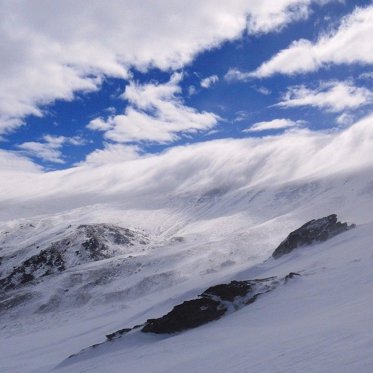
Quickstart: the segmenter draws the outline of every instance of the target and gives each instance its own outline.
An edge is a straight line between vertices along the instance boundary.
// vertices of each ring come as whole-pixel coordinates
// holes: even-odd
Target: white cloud
[[[140,148],[136,146],[132,146],[119,144],[105,144],[104,149],[97,149],[91,153],[86,157],[85,161],[80,163],[86,165],[100,165],[110,163],[114,163],[123,162],[136,159],[140,157]]]
[[[286,119],[282,118],[283,119],[275,119],[270,121],[266,121],[260,122],[254,124],[249,128],[243,131],[246,132],[258,132],[270,130],[286,129],[290,128],[299,127],[303,125],[304,125],[304,121],[294,121],[290,119]]]
[[[188,95],[191,96],[195,95],[197,92],[197,90],[195,86],[194,85],[190,85],[188,88]]]
[[[270,95],[272,93],[271,90],[265,87],[254,87],[255,90],[260,93],[264,95]]]
[[[337,124],[344,126],[351,125],[354,121],[354,117],[352,114],[348,113],[343,113],[339,115],[336,120]]]
[[[242,73],[245,78],[252,77],[265,78],[277,73],[290,75],[293,74],[311,72],[332,64],[352,64],[356,63],[365,64],[373,64],[373,44],[371,40],[373,33],[373,6],[362,8],[356,8],[354,12],[343,19],[339,25],[338,29],[323,35],[314,43],[308,40],[303,39],[293,42],[288,48],[281,51],[271,59],[263,64],[252,73]],[[240,78],[239,74],[235,71],[235,77]]]
[[[358,78],[364,80],[369,80],[373,79],[373,71],[369,72],[367,72],[360,74]]]
[[[64,162],[61,150],[64,145],[68,144],[76,146],[85,144],[85,141],[79,137],[73,137],[55,136],[47,135],[43,137],[43,142],[25,142],[17,146],[26,155],[38,158],[44,161],[55,163],[64,163]]]
[[[112,127],[112,125],[101,118],[96,118],[92,120],[91,120],[87,126],[88,129],[99,131],[106,131],[111,129]]]
[[[243,121],[247,120],[250,116],[250,113],[244,110],[240,110],[235,113],[235,118],[233,120],[234,123]]]
[[[215,114],[206,112],[199,112],[193,108],[185,106],[180,96],[181,90],[179,83],[182,78],[182,74],[176,72],[166,84],[156,84],[154,83],[142,85],[132,81],[126,88],[123,97],[130,102],[124,114],[111,116],[105,121],[101,119],[95,119],[88,124],[89,129],[105,131],[105,137],[113,141],[126,143],[140,141],[144,141],[164,143],[176,140],[182,134],[209,130],[217,124],[219,118]]]
[[[308,18],[310,11],[310,4],[315,3],[322,5],[331,1],[325,0],[315,0],[317,1],[307,0],[300,1],[294,0],[277,0],[261,1],[253,0],[251,3],[251,11],[248,17],[248,31],[251,33],[263,33],[273,31],[280,31],[283,27],[292,22]]]
[[[226,74],[225,73],[224,79],[229,82],[238,81],[246,81],[252,78],[252,74],[248,72],[243,72],[236,68],[230,68]]]
[[[20,126],[24,117],[28,115],[43,115],[43,106],[57,100],[72,100],[76,92],[97,90],[104,75],[128,79],[128,70],[133,67],[143,71],[155,67],[165,70],[177,69],[192,61],[197,53],[219,46],[222,42],[239,38],[247,26],[250,33],[277,31],[288,23],[306,16],[311,3],[326,2],[319,0],[237,0],[229,2],[210,0],[199,1],[192,0],[186,5],[185,1],[113,1],[89,0],[89,7],[84,0],[70,0],[54,2],[39,0],[3,0],[1,4],[0,21],[0,42],[1,48],[0,71],[0,133],[5,133]]]
[[[0,149],[0,171],[1,175],[0,177],[3,182],[5,179],[5,174],[9,172],[10,173],[26,173],[24,174],[33,173],[37,173],[41,172],[41,168],[35,164],[27,158],[15,152]]]
[[[332,81],[323,83],[316,89],[310,89],[303,85],[300,86],[290,87],[283,97],[281,102],[276,105],[287,108],[292,107],[310,106],[325,110],[332,112],[340,112],[349,109],[355,109],[373,102],[373,92],[366,88],[354,86],[351,82],[344,82]]]
[[[202,79],[200,83],[201,87],[206,88],[208,88],[215,84],[219,81],[219,77],[216,75],[212,75],[206,78]]]

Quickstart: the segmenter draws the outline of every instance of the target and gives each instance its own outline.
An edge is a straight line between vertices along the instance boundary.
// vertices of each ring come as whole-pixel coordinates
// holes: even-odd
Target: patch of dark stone
[[[110,258],[110,254],[108,254],[108,246],[103,242],[108,241],[116,245],[133,246],[136,241],[143,245],[147,243],[147,238],[144,236],[136,232],[129,229],[106,224],[93,224],[91,225],[81,225],[77,227],[78,231],[85,235],[87,238],[82,244],[85,251],[90,255],[91,259],[95,261]]]
[[[209,288],[203,292],[200,296],[205,297],[209,297],[214,296],[219,298],[224,301],[228,301],[232,302],[236,297],[243,297],[251,291],[252,291],[252,286],[249,281],[233,281],[228,284],[220,284]]]
[[[89,261],[97,261],[110,258],[109,249],[107,242],[119,245],[133,246],[137,242],[143,245],[148,243],[148,239],[145,235],[136,232],[129,229],[105,224],[93,224],[91,225],[81,225],[77,227],[78,234],[84,237],[80,249],[72,248],[71,241],[71,237],[60,240],[53,243],[47,248],[32,256],[19,265],[14,267],[11,273],[4,278],[0,279],[0,290],[8,291],[17,287],[17,286],[27,284],[36,279],[61,272],[66,270],[66,257],[71,250],[78,257],[82,257],[84,261],[88,253]]]
[[[86,234],[88,238],[94,238],[98,237],[107,236],[110,242],[119,245],[125,245],[130,246],[134,245],[133,241],[140,235],[136,232],[129,229],[106,224],[93,224],[91,225],[82,225],[78,226],[78,230],[82,230]],[[140,244],[146,244],[146,238],[144,237],[140,240]]]
[[[357,225],[353,224],[349,225],[346,223],[339,222],[336,213],[322,218],[311,220],[299,228],[289,234],[287,238],[279,245],[271,256],[276,259],[291,252],[298,247],[307,246],[317,242],[323,242],[337,235],[353,228]]]
[[[299,273],[291,272],[289,274],[285,276],[284,280],[285,284],[287,283],[289,279],[293,279],[296,276],[302,276]]]
[[[211,321],[216,320],[226,313],[227,307],[221,302],[204,297],[183,302],[183,303],[174,307],[171,312],[157,319],[148,319],[141,332],[148,333],[154,333],[158,334],[173,333],[197,327]]]
[[[64,271],[65,269],[65,263],[62,256],[57,247],[52,245],[50,249],[42,250],[39,254],[32,256],[26,260],[19,266],[14,268],[12,272],[6,277],[0,280],[0,289],[9,290],[16,287],[17,285],[29,283],[35,279],[34,273],[39,270],[39,277],[47,276],[52,273]]]
[[[132,330],[131,328],[123,328],[125,329],[121,329],[113,333],[106,335],[107,340],[110,341],[116,338],[118,338],[126,334]]]
[[[221,284],[213,286],[207,289],[196,299],[186,301],[181,304],[176,306],[167,314],[157,319],[151,319],[147,321],[142,329],[143,333],[154,333],[159,334],[174,333],[194,328],[209,322],[221,318],[230,308],[236,310],[244,306],[252,303],[261,295],[274,289],[279,282],[276,276],[264,279],[259,279],[244,281],[233,281],[227,284]]]

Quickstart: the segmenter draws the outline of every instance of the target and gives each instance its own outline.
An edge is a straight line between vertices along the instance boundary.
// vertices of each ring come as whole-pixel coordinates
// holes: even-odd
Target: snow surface
[[[249,155],[229,168],[229,154],[216,165],[208,157],[175,159],[172,171],[165,166],[158,184],[152,185],[159,176],[150,172],[154,160],[130,166],[123,174],[120,165],[30,176],[33,188],[22,185],[16,188],[18,177],[10,175],[0,196],[0,257],[11,257],[10,266],[65,236],[72,229],[80,224],[107,223],[143,232],[150,240],[150,244],[136,246],[111,258],[78,265],[12,292],[12,297],[23,296],[28,299],[10,307],[0,298],[0,372],[108,372],[301,372],[373,372],[373,249],[373,135],[364,122],[328,141],[315,139],[294,146],[290,153],[274,149],[277,140],[270,140],[268,149],[256,147],[255,152],[247,149],[247,142],[238,146]],[[287,275],[290,271],[303,274],[258,299],[255,303],[199,328],[170,336],[146,335],[136,331],[122,338],[86,351],[71,359],[66,358],[94,344],[104,342],[105,335],[167,313],[174,305],[194,297],[208,287],[222,282]],[[273,251],[288,234],[308,221],[337,212],[340,220],[358,224],[356,228],[317,245],[299,249],[277,260],[270,258]],[[349,159],[352,147],[359,134],[366,136],[353,157]],[[168,163],[172,156],[162,155],[160,162]],[[201,165],[190,167],[192,173],[188,177],[188,166],[193,161]],[[208,151],[216,156],[220,148],[219,143],[214,151]],[[300,146],[306,149],[298,159]],[[10,268],[0,265],[1,272]],[[84,191],[83,178],[88,185]],[[274,159],[267,158],[275,151]]]

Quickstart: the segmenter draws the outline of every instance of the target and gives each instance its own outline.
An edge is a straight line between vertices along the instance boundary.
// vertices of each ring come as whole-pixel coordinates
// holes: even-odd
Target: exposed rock
[[[155,333],[159,334],[168,333],[173,333],[197,327],[214,320],[218,319],[226,313],[229,308],[235,310],[252,303],[256,300],[258,296],[274,289],[279,282],[276,276],[264,279],[259,279],[244,281],[233,281],[227,284],[220,284],[209,288],[202,293],[199,298],[183,302],[182,304],[176,306],[167,314],[157,319],[148,319],[142,331],[146,333]]]
[[[333,214],[316,220],[311,220],[296,230],[290,233],[286,239],[279,245],[273,253],[272,256],[276,259],[284,255],[289,253],[298,247],[310,245],[316,242],[320,242],[325,241],[356,226],[354,224],[350,225],[346,223],[342,223],[337,220],[337,214]]]
[[[236,297],[243,297],[248,294],[252,290],[252,286],[250,285],[250,281],[233,281],[228,284],[221,284],[211,287],[204,291],[201,295],[203,297],[207,297],[212,296],[217,297],[224,301],[228,301],[233,302]]]
[[[89,254],[90,258],[95,261],[109,258],[113,256],[109,249],[109,244],[124,246],[132,246],[135,244],[146,244],[149,242],[146,236],[138,232],[129,229],[106,224],[94,224],[90,225],[82,225],[78,226],[77,231],[86,238],[81,245],[84,249],[83,251]]]
[[[144,333],[155,333],[159,334],[168,333],[173,333],[197,327],[206,323],[220,318],[226,311],[226,307],[219,302],[208,298],[200,298],[184,302],[181,304],[176,306],[167,314],[161,318],[148,320],[142,330]]]
[[[49,246],[38,253],[19,263],[13,264],[13,268],[4,278],[0,279],[0,290],[8,290],[46,276],[64,271],[68,268],[72,268],[78,265],[110,258],[122,252],[123,247],[128,247],[147,244],[150,240],[143,233],[134,231],[129,229],[105,224],[94,224],[90,225],[80,225],[76,229],[68,231],[66,237],[49,245]],[[14,259],[10,257],[6,259],[11,263]]]
[[[0,289],[8,290],[18,285],[27,283],[33,280],[53,273],[60,272],[65,270],[65,264],[61,254],[56,246],[52,245],[49,249],[43,250],[38,254],[33,256],[26,260],[19,266],[14,268],[12,272],[6,277],[0,280]]]
[[[113,333],[106,335],[107,340],[110,341],[114,339],[118,338],[125,334],[126,334],[132,330],[131,328],[123,328],[125,329],[121,329]]]
[[[300,274],[293,272],[291,272],[287,275],[286,275],[284,280],[286,284],[289,281],[287,280],[294,278],[296,276],[301,276]]]

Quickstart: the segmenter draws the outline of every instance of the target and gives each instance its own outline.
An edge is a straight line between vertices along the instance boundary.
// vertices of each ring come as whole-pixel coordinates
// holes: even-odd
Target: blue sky
[[[0,107],[1,148],[6,152],[30,159],[47,170],[68,168],[85,162],[91,154],[100,149],[108,152],[101,162],[110,162],[110,155],[115,148],[115,157],[130,158],[163,151],[171,147],[226,138],[279,136],[287,131],[340,131],[371,112],[373,99],[372,43],[368,33],[373,30],[373,7],[370,1],[277,1],[277,8],[268,0],[267,9],[256,9],[255,2],[233,1],[232,10],[206,1],[203,7],[193,2],[183,18],[183,2],[173,8],[164,4],[154,11],[148,1],[129,12],[128,7],[94,1],[86,15],[75,24],[74,18],[84,2],[62,2],[61,16],[56,27],[53,22],[59,12],[36,0],[28,11],[18,2],[6,1],[0,16],[10,18],[0,38],[9,57],[0,63],[4,65],[0,82],[4,90]],[[148,29],[148,23],[153,11],[160,15]],[[94,18],[103,5],[105,17]],[[121,22],[121,11],[132,16]]]

